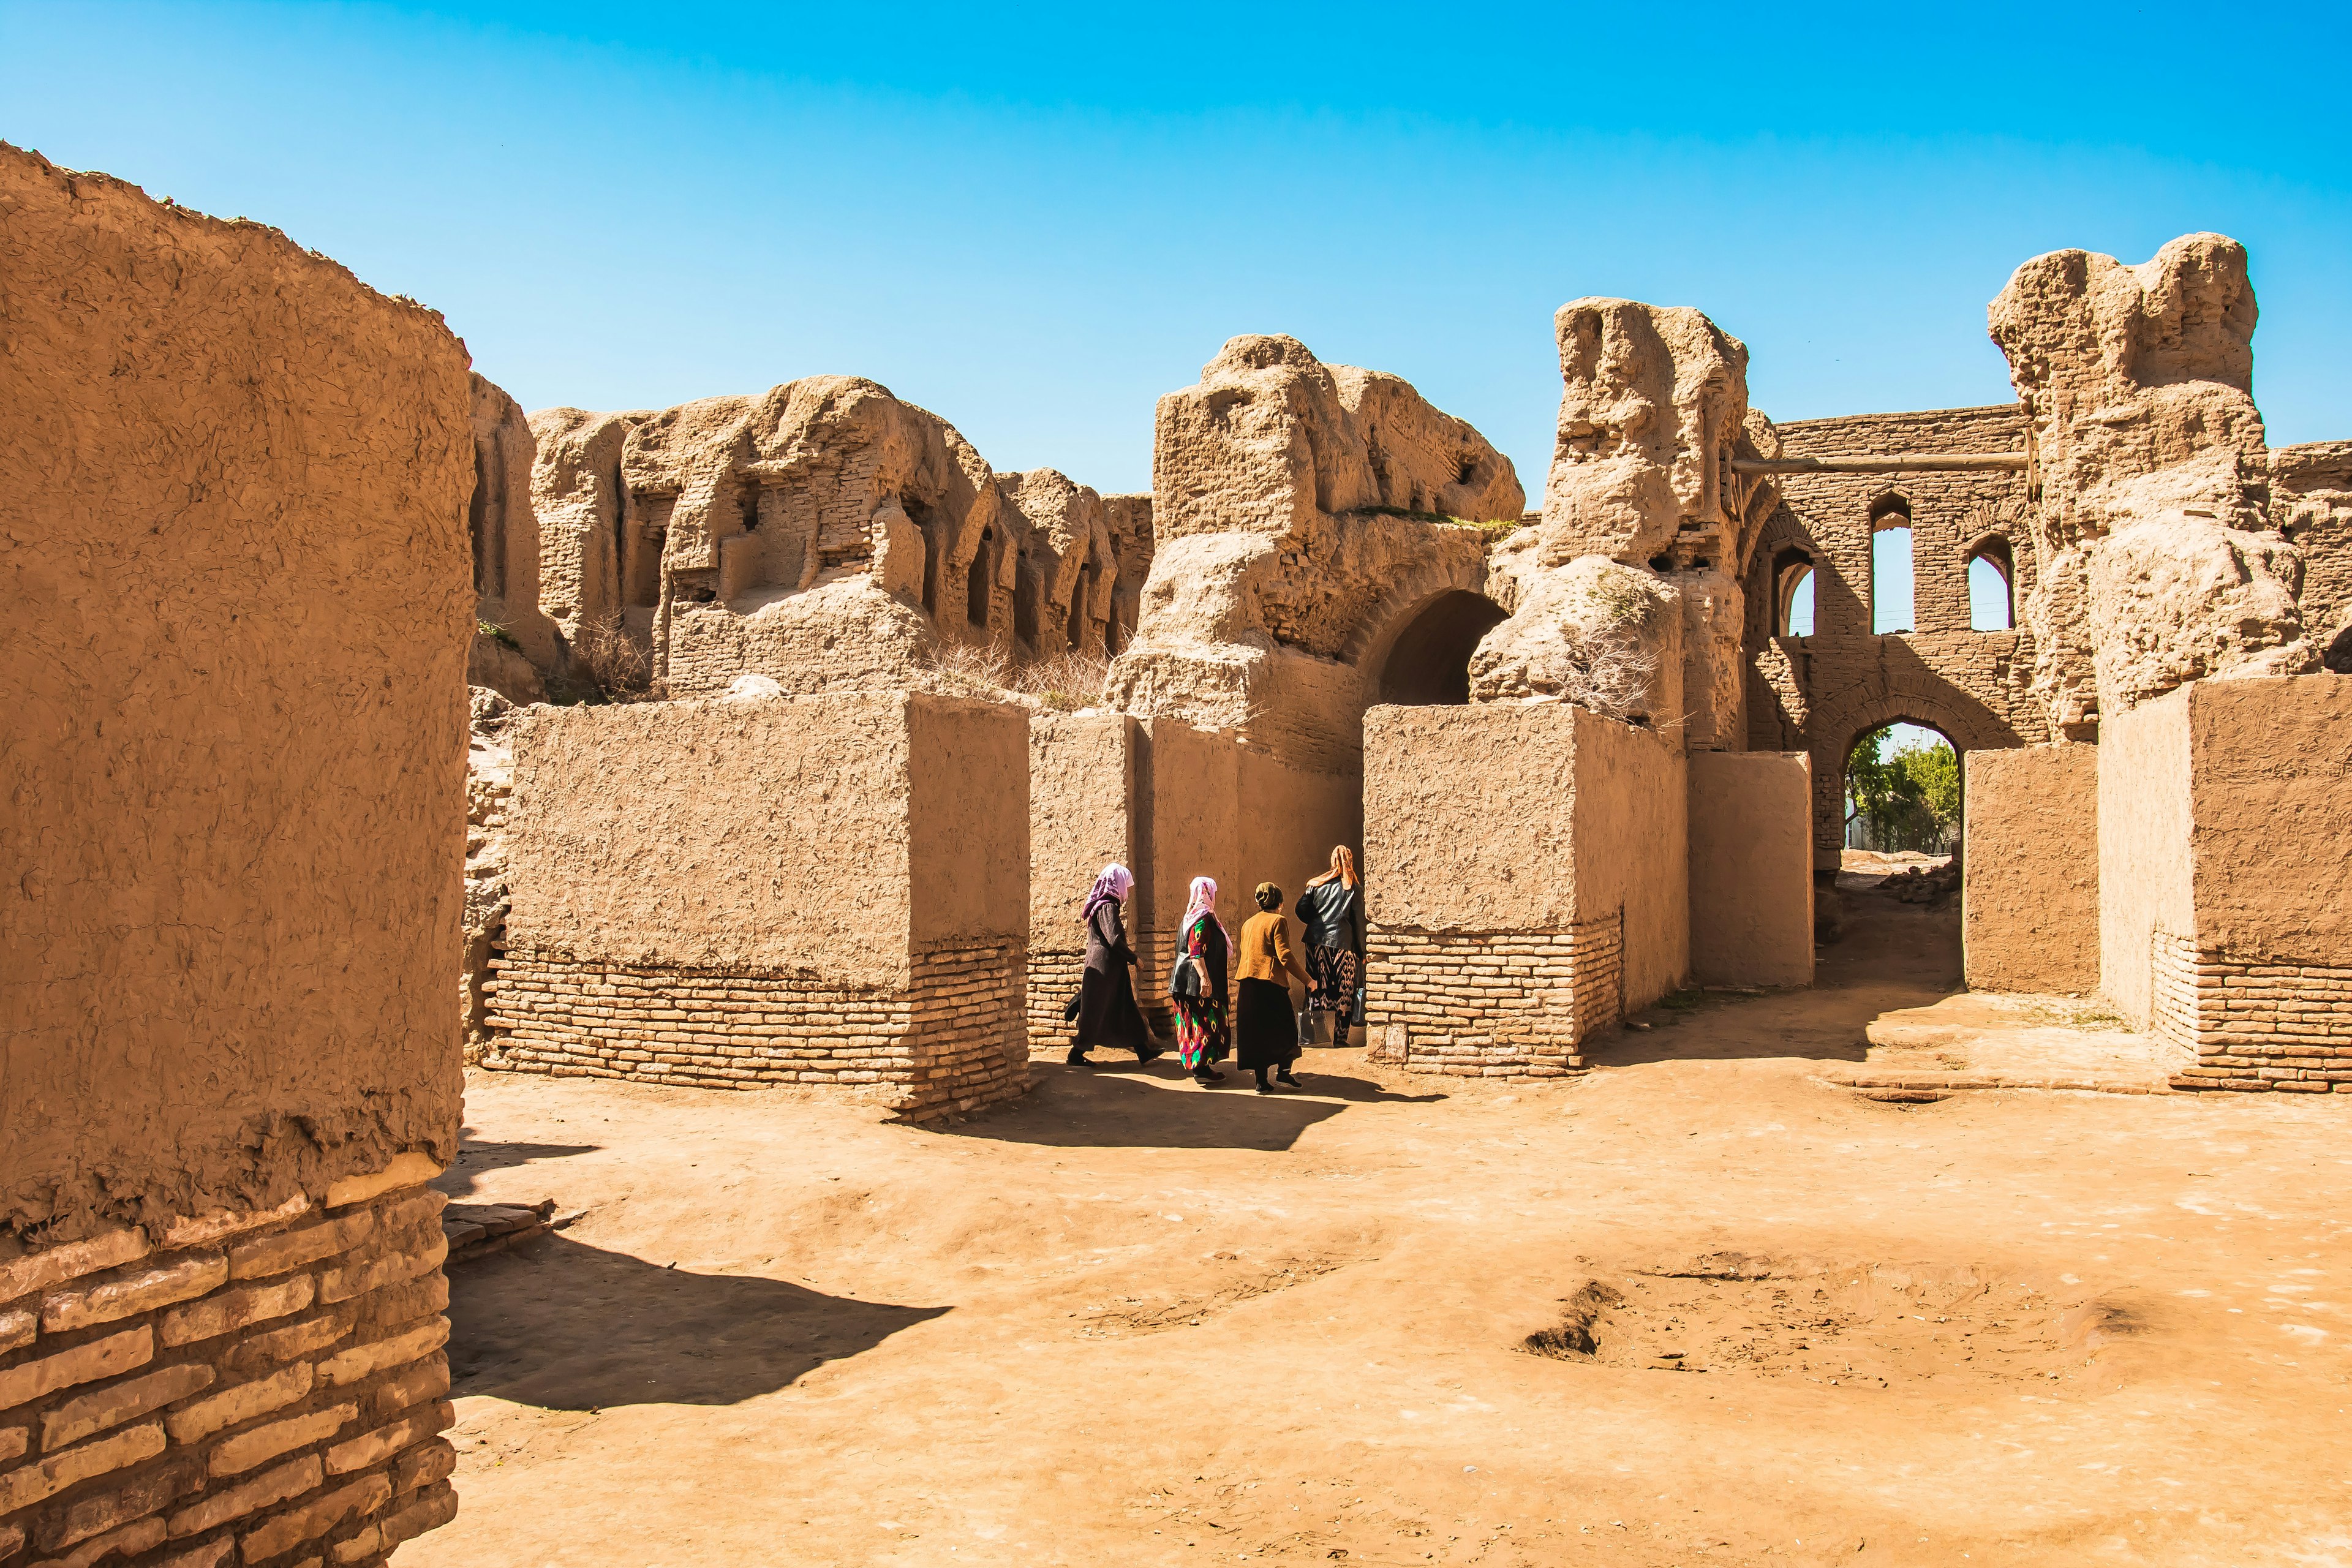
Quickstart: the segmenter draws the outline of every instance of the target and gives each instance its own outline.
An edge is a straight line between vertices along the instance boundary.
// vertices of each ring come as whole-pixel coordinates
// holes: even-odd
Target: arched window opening
[[[1775,562],[1775,635],[1784,637],[1811,637],[1814,631],[1815,574],[1811,557],[1801,551],[1783,551]]]
[[[1916,625],[1912,518],[1908,501],[1900,496],[1887,496],[1872,506],[1872,589],[1873,633],[1879,635],[1902,635],[1911,632]]]
[[[1844,784],[1845,848],[1891,854],[1949,855],[1958,848],[1961,820],[1961,771],[1957,749],[1938,731],[1898,721],[1878,726],[1858,737],[1847,754]]]
[[[988,625],[992,594],[992,563],[994,536],[992,527],[984,528],[970,566],[967,580],[967,621],[974,626],[984,627]]]
[[[1969,553],[1967,569],[1971,629],[1979,631],[2003,631],[2014,629],[2013,558],[2007,541],[1995,538],[1980,542]]]
[[[1106,657],[1115,658],[1123,645],[1118,603],[1114,599],[1111,613],[1106,623],[1104,650]]]
[[[1485,633],[1507,617],[1505,610],[1480,594],[1456,590],[1442,594],[1423,607],[1396,637],[1381,668],[1377,688],[1379,702],[1403,705],[1461,705],[1469,701],[1469,659]]]

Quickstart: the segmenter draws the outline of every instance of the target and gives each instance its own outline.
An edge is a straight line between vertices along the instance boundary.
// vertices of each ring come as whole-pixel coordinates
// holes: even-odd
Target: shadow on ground
[[[462,1129],[460,1150],[453,1164],[430,1184],[456,1200],[471,1195],[480,1176],[488,1172],[597,1151],[602,1145],[476,1142],[472,1128]]]
[[[1021,1101],[974,1121],[938,1129],[944,1134],[1057,1147],[1114,1147],[1287,1151],[1307,1129],[1340,1113],[1350,1104],[1381,1102],[1428,1103],[1445,1099],[1444,1093],[1400,1094],[1368,1079],[1317,1070],[1318,1056],[1346,1059],[1355,1053],[1316,1052],[1297,1065],[1304,1087],[1263,1096],[1255,1094],[1251,1075],[1223,1063],[1224,1082],[1206,1089],[1194,1084],[1171,1055],[1145,1067],[1074,1068],[1048,1060],[1032,1063],[1036,1086]]]
[[[1632,1016],[1650,1028],[1628,1027],[1602,1038],[1587,1055],[1599,1067],[1621,1067],[1650,1062],[1800,1058],[1825,1061],[1864,1062],[1869,1056],[1865,1028],[1883,1014],[1927,1005],[1962,988],[1958,901],[1930,910],[1877,891],[1874,879],[1840,879],[1846,921],[1843,940],[1817,948],[1816,983],[1813,988],[1746,995],[1717,992],[1685,992]]]
[[[837,1297],[765,1278],[697,1273],[555,1236],[451,1271],[451,1359],[454,1396],[488,1395],[548,1409],[588,1410],[635,1404],[730,1405],[783,1388],[823,1363],[858,1354],[903,1329],[945,1314],[949,1307],[909,1307]]]

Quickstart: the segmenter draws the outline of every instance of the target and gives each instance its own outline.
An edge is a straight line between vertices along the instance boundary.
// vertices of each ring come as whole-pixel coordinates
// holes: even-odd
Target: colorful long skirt
[[[1359,963],[1358,954],[1349,946],[1309,946],[1307,952],[1307,966],[1313,984],[1308,1002],[1309,1010],[1329,1011],[1353,1016]]]
[[[1186,1070],[1197,1070],[1223,1058],[1230,1050],[1230,1025],[1223,1005],[1213,994],[1205,994],[1196,999],[1172,998],[1177,1018],[1177,1037],[1181,1058]]]

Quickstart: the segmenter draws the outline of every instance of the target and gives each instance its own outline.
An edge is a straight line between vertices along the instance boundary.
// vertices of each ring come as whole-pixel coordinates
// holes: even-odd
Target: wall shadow
[[[479,1178],[488,1172],[598,1151],[603,1145],[588,1144],[568,1145],[563,1144],[476,1141],[473,1129],[461,1128],[459,1153],[449,1168],[429,1184],[454,1199],[464,1199],[473,1193]]]
[[[450,1271],[452,1396],[488,1395],[547,1409],[588,1410],[635,1404],[729,1405],[783,1388],[819,1365],[862,1352],[904,1328],[943,1315],[950,1308],[902,1306],[836,1297],[763,1277],[699,1274],[556,1236]]]
[[[1933,910],[1875,890],[1876,879],[1840,878],[1849,923],[1842,941],[1818,949],[1815,986],[1752,995],[1720,993],[1685,994],[1632,1016],[1651,1029],[1622,1029],[1590,1047],[1588,1059],[1602,1068],[1675,1060],[1798,1058],[1860,1063],[1868,1058],[1867,1026],[1883,1014],[1929,1005],[1963,988],[1960,973],[1958,900]]]
[[[1350,1104],[1383,1102],[1427,1103],[1444,1099],[1444,1094],[1401,1095],[1367,1079],[1318,1071],[1311,1059],[1297,1066],[1306,1087],[1263,1097],[1255,1093],[1252,1076],[1224,1062],[1225,1081],[1213,1089],[1197,1087],[1171,1056],[1143,1068],[1094,1069],[1036,1062],[1035,1086],[1024,1099],[971,1121],[935,1129],[942,1134],[1058,1147],[1111,1147],[1287,1151],[1305,1130],[1342,1112]]]

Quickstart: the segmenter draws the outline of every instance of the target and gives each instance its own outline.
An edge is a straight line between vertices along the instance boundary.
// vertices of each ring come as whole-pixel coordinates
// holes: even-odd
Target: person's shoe
[[[1140,1049],[1137,1052],[1137,1062],[1139,1066],[1147,1065],[1150,1062],[1166,1054],[1165,1048],[1153,1047]]]
[[[1302,1087],[1297,1079],[1286,1068],[1276,1074],[1276,1081],[1293,1088]]]
[[[1271,1095],[1276,1091],[1270,1084],[1264,1082],[1258,1082],[1254,1086],[1255,1093],[1261,1095]]]
[[[1083,1048],[1072,1047],[1066,1059],[1066,1065],[1076,1067],[1093,1067],[1097,1065],[1087,1057]]]
[[[1204,1067],[1196,1070],[1194,1076],[1203,1082],[1222,1082],[1227,1075],[1211,1067]]]

